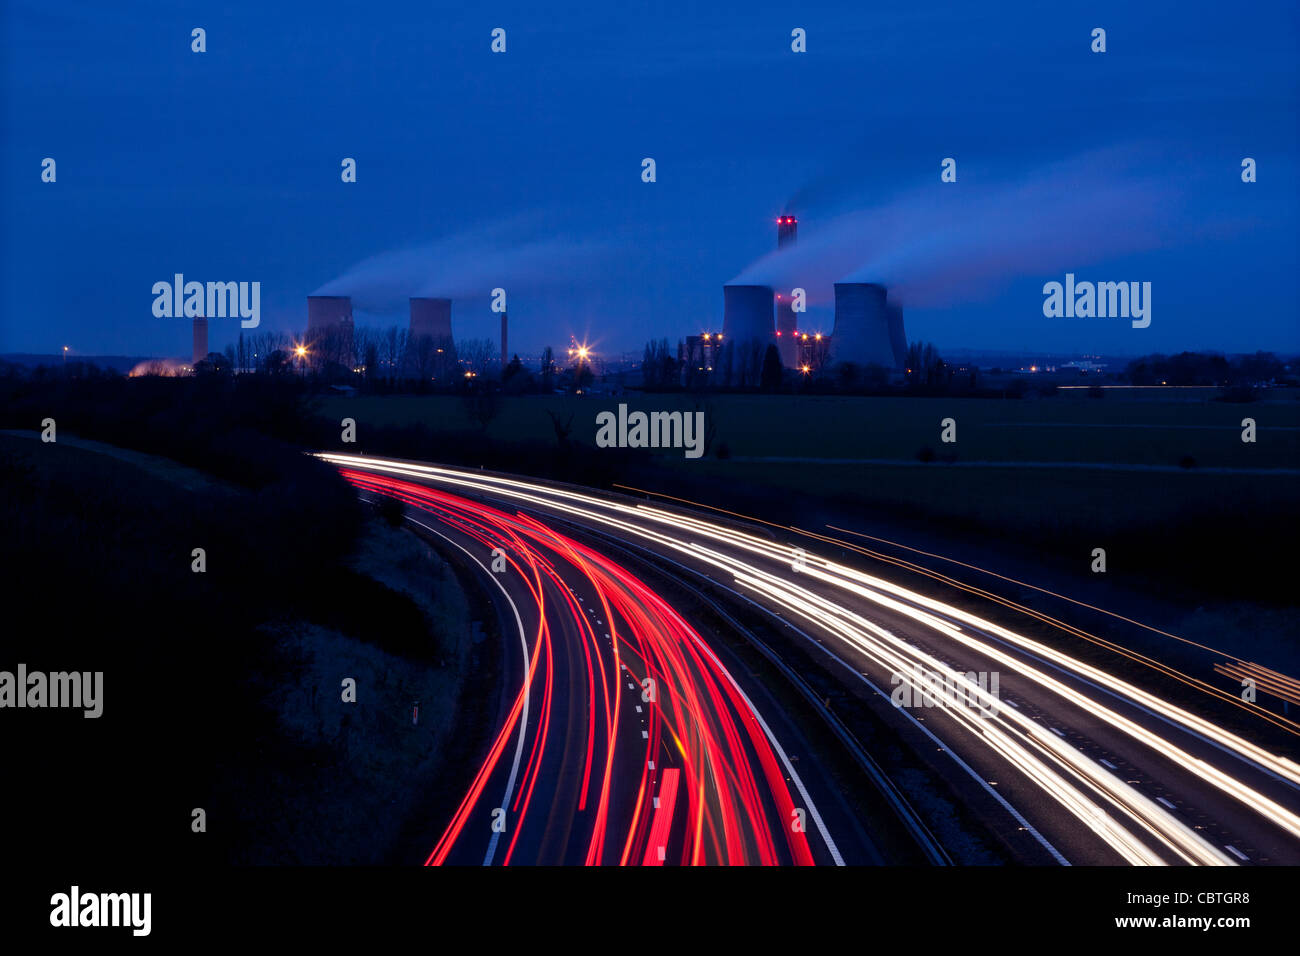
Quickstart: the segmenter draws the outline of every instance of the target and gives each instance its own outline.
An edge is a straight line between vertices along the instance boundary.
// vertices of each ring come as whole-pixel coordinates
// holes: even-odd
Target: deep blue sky
[[[775,246],[775,218],[794,197],[802,246],[835,220],[837,248],[859,244],[862,275],[903,283],[909,337],[953,347],[1139,352],[1188,348],[1300,350],[1297,225],[1297,16],[1295,3],[1041,3],[564,3],[59,3],[13,0],[3,5],[3,274],[0,278],[0,350],[188,355],[188,322],[151,316],[151,285],[182,271],[189,280],[260,280],[264,327],[303,327],[306,296],[371,257],[386,253],[357,302],[359,322],[405,321],[402,295],[453,292],[456,336],[495,336],[486,293],[497,284],[509,291],[513,347],[530,352],[589,333],[605,352],[638,350],[649,336],[675,338],[721,322],[722,286]],[[1040,286],[1069,270],[1084,278],[1153,282],[1153,326],[1140,332],[1117,320],[1044,319]],[[810,268],[805,284],[823,304],[836,277]],[[1243,156],[1259,160],[1259,183],[1239,182]],[[958,159],[958,183],[940,184],[939,161]],[[214,321],[213,346],[232,340],[237,323]],[[340,182],[342,157],[358,159],[358,183]],[[507,29],[508,53],[490,53],[490,30]],[[807,29],[808,53],[790,52],[791,28]],[[1091,54],[1089,32],[1107,29],[1108,53]],[[208,53],[190,52],[192,27],[206,28]],[[44,156],[57,159],[58,183],[39,181]],[[658,183],[640,182],[644,156],[658,161]],[[804,324],[830,328],[821,306]]]

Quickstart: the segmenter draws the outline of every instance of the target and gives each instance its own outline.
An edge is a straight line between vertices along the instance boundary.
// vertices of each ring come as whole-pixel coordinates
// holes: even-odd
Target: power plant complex
[[[723,362],[721,348],[731,349],[730,366],[753,366],[755,353],[761,358],[769,345],[776,345],[782,366],[808,373],[830,364],[898,370],[905,366],[907,347],[902,306],[889,300],[886,287],[877,283],[843,282],[834,284],[834,325],[829,336],[799,330],[794,292],[776,292],[770,285],[724,284],[723,328],[720,336],[707,333],[687,340],[683,358],[689,362]],[[797,218],[784,214],[778,218],[778,251],[794,244],[797,238]],[[706,354],[701,351],[702,343],[713,343],[713,350]],[[743,380],[752,369],[743,369],[739,376]]]
[[[830,334],[799,328],[799,314],[805,311],[807,294],[802,288],[776,290],[772,285],[732,283],[723,285],[723,330],[688,336],[679,346],[678,355],[684,382],[713,378],[716,371],[724,384],[755,385],[763,374],[769,347],[775,346],[782,367],[808,375],[831,366],[899,370],[904,367],[908,348],[901,305],[891,300],[885,286],[876,282],[834,282],[834,319]],[[452,299],[443,297],[410,296],[405,364],[422,379],[445,382],[461,373],[451,324]],[[349,296],[307,296],[308,323],[304,348],[307,364],[320,367],[333,363],[350,368],[355,360],[352,303]],[[777,250],[787,250],[797,242],[798,219],[785,213],[777,219]],[[206,321],[199,319],[194,326],[194,361],[206,353]],[[503,370],[509,361],[507,313],[500,312],[500,362]]]
[[[409,297],[409,321],[404,360],[420,377],[446,381],[459,373],[458,358],[451,323],[452,300],[447,297]],[[350,368],[356,358],[354,327],[351,299],[347,296],[307,296],[308,322],[303,348],[307,365],[318,367],[331,363]],[[503,314],[502,325],[502,347],[505,347],[505,318]]]

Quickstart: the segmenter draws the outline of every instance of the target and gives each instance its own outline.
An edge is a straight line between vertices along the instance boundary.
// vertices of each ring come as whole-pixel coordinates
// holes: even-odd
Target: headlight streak
[[[1030,779],[1062,804],[1131,863],[1159,862],[1149,854],[1132,854],[1131,847],[1137,841],[1096,803],[996,726],[995,722],[1020,725],[1028,734],[1041,727],[1012,708],[992,719],[930,692],[926,680],[915,677],[915,665],[920,664],[923,672],[954,676],[958,673],[934,657],[897,640],[890,632],[847,610],[798,593],[782,583],[741,575],[736,582],[760,592],[848,643],[887,672],[901,675],[917,694],[931,700],[960,725],[1019,767]],[[1127,795],[1103,786],[1104,793],[1131,814],[1151,823],[1146,828],[1170,849],[1203,863],[1231,862],[1225,856],[1154,803],[1148,807],[1136,805],[1148,813],[1133,813],[1134,801],[1123,799]],[[1077,778],[1080,765],[1073,759],[1078,751],[1049,735],[1045,748],[1053,761]],[[996,700],[976,685],[969,684],[984,707],[996,706]],[[1086,774],[1095,786],[1100,772]]]
[[[838,549],[845,549],[923,576],[1032,618],[1079,639],[1090,642],[1152,669],[1193,689],[1228,704],[1293,735],[1300,736],[1300,723],[1269,711],[1257,703],[1244,701],[1237,695],[1115,642],[1097,636],[1078,627],[979,587],[902,558],[867,548],[853,542],[790,525],[784,525],[701,502],[627,485],[613,484],[616,489],[676,502],[697,509],[709,510],[748,522],[769,526],[783,533],[792,533],[826,543]],[[1300,681],[1201,643],[1187,639],[1114,612],[978,566],[850,529],[829,525],[830,529],[952,564],[996,578],[1020,588],[1026,588],[1218,656],[1233,658],[1232,667],[1256,670],[1269,676],[1259,682],[1261,689],[1285,700],[1300,701]],[[1237,678],[1216,666],[1215,671]]]
[[[1186,753],[1161,737],[993,645],[967,634],[940,614],[985,631],[1076,674],[1204,738],[1244,760],[1293,783],[1300,783],[1300,766],[1095,667],[962,610],[827,559],[805,553],[799,574],[851,593],[908,618],[986,656],[1100,718],[1137,741],[1207,781],[1294,836],[1300,836],[1300,817],[1215,767]],[[709,564],[819,625],[845,643],[886,666],[905,674],[916,660],[935,673],[952,675],[957,672],[906,642],[801,586],[700,544],[643,526],[638,520],[689,532],[789,567],[795,550],[711,522],[640,504],[634,505],[538,484],[429,466],[337,455],[320,456],[337,463],[434,480],[524,502],[624,531]],[[1074,749],[1046,732],[1025,715],[1014,714],[1009,718],[1067,774],[1104,794],[1181,857],[1208,863],[1233,862],[1161,807],[1093,765]],[[1022,746],[1006,737],[996,740],[996,749],[1054,797],[1067,805],[1090,828],[1110,834],[1109,843],[1129,862],[1149,862],[1146,853],[1136,851],[1137,840],[1117,825],[1099,824],[1104,812]],[[987,723],[978,727],[978,736],[994,747]],[[962,720],[959,708],[944,707],[945,712]],[[888,656],[883,641],[893,646]]]

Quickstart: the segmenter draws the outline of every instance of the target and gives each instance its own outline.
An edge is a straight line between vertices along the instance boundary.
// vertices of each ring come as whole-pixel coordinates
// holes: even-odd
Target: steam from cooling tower
[[[945,306],[993,292],[1018,276],[1056,273],[1124,253],[1159,247],[1173,241],[1186,227],[1178,214],[1181,198],[1168,178],[1168,168],[1145,173],[1146,159],[1129,150],[1110,150],[1086,154],[1044,169],[1017,182],[992,183],[970,171],[951,184],[940,183],[937,160],[933,181],[887,203],[868,205],[841,200],[839,208],[825,211],[794,243],[759,258],[731,280],[731,284],[770,285],[778,289],[805,288],[813,298],[825,296],[835,282],[877,282],[889,286],[891,296],[913,307]],[[1162,232],[1151,223],[1165,223]]]
[[[571,287],[576,277],[598,272],[598,267],[611,252],[605,241],[564,237],[542,223],[511,221],[379,254],[362,261],[319,288],[314,295],[349,295],[359,311],[375,313],[394,313],[403,307],[408,297],[452,296],[487,296],[493,287],[508,286],[511,294],[554,286]]]

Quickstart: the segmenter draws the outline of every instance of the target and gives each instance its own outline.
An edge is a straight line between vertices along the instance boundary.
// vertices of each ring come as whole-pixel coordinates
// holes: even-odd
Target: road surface
[[[1204,708],[1149,690],[1145,664],[1099,666],[1092,655],[1071,653],[943,599],[941,587],[922,589],[836,557],[843,549],[736,518],[568,486],[419,463],[324,454],[363,490],[401,496],[433,519],[427,523],[487,568],[500,547],[511,571],[494,576],[520,609],[519,669],[528,673],[478,784],[509,810],[505,828],[478,863],[523,852],[530,862],[849,863],[814,798],[832,789],[813,761],[800,777],[771,727],[781,715],[762,714],[700,634],[611,555],[634,556],[704,594],[780,623],[788,662],[815,660],[876,710],[902,743],[921,754],[1015,858],[1024,863],[1227,865],[1300,862],[1300,766],[1294,761],[1296,725],[1260,715],[1258,736],[1213,719],[1225,703],[1207,696]],[[486,804],[478,792],[430,859],[449,860],[471,815]],[[536,793],[546,793],[546,825],[534,835],[526,816]],[[639,699],[647,676],[657,683],[657,707]],[[853,854],[870,854],[869,839],[853,841]],[[585,713],[588,731],[574,732]]]

